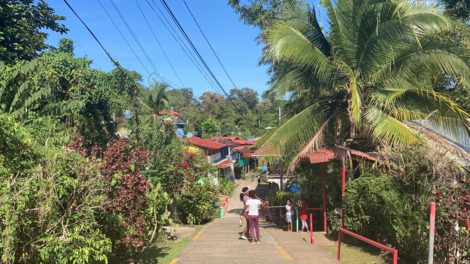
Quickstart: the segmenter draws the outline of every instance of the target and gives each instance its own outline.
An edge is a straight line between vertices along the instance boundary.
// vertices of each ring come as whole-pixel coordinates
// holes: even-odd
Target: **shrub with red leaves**
[[[103,164],[101,171],[104,178],[110,182],[111,188],[109,194],[110,202],[105,206],[106,211],[110,213],[112,221],[108,227],[112,237],[116,238],[113,251],[119,259],[124,260],[131,261],[136,255],[145,245],[148,224],[144,216],[145,209],[147,208],[148,202],[146,194],[150,187],[148,181],[141,174],[141,168],[147,163],[149,156],[148,151],[141,147],[131,147],[127,141],[123,140],[117,140],[109,145],[107,149],[103,154]],[[122,255],[125,251],[126,255]]]
[[[470,214],[467,208],[470,208],[470,180],[467,179],[458,183],[456,186],[447,186],[439,190],[436,194],[437,209],[436,224],[436,241],[435,245],[436,259],[442,263],[468,263],[470,260],[470,232],[467,225],[467,221],[470,220]],[[459,228],[455,228],[458,222]]]
[[[95,157],[99,156],[103,149],[96,143],[88,143],[83,136],[77,136],[71,140],[67,145],[67,148],[75,151],[81,155],[85,157]]]

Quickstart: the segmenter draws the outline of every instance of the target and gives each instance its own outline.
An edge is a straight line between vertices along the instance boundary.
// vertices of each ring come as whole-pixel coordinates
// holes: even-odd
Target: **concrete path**
[[[222,219],[218,219],[208,224],[202,229],[194,235],[193,240],[188,246],[172,264],[176,263],[199,264],[222,263],[226,264],[233,263],[253,264],[258,263],[268,264],[287,263],[320,263],[325,264],[338,263],[333,256],[330,256],[324,248],[309,244],[308,234],[296,233],[290,233],[268,225],[267,223],[262,223],[261,234],[261,244],[251,245],[247,240],[238,240],[239,234],[242,230],[239,226],[239,217],[242,205],[238,198],[240,190],[243,186],[256,187],[255,182],[241,182],[234,192],[229,205],[229,213]]]

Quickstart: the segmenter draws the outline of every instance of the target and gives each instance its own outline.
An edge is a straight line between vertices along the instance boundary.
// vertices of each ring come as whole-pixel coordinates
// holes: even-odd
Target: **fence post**
[[[327,203],[326,184],[326,168],[325,170],[326,165],[324,165],[322,169],[322,191],[323,209],[323,218],[324,232],[326,233],[328,232],[327,225]]]
[[[311,212],[310,215],[310,234],[311,244],[314,244],[313,229],[313,217]]]
[[[433,262],[434,239],[435,231],[435,218],[436,208],[436,204],[435,202],[431,202],[430,205],[430,216],[429,235],[429,239],[428,258],[428,264],[432,264]]]
[[[398,264],[398,250],[394,250],[393,253],[393,264]]]
[[[341,249],[341,232],[339,229],[338,234],[338,241],[337,256],[337,260],[340,261]]]
[[[296,232],[298,232],[299,228],[299,219],[298,210],[296,206],[294,210],[295,210],[296,227]]]

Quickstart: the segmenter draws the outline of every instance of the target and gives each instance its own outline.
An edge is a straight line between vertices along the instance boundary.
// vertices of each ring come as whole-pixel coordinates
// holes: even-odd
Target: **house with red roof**
[[[224,144],[229,146],[229,152],[232,160],[236,162],[237,167],[246,172],[253,168],[257,166],[257,159],[254,157],[252,155],[255,149],[254,145],[256,142],[256,140],[244,140],[237,137],[231,136],[225,137],[214,137],[209,140],[216,142]],[[241,173],[240,170],[237,174]]]
[[[186,143],[190,144],[199,148],[203,150],[206,155],[208,161],[219,168],[221,174],[226,177],[234,177],[234,166],[235,160],[232,160],[230,154],[230,145],[194,136],[189,138],[185,139]]]

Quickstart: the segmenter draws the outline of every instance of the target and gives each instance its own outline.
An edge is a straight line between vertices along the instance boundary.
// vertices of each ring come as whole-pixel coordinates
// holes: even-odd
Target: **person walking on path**
[[[247,201],[244,209],[248,211],[248,217],[250,225],[250,234],[252,239],[250,243],[252,244],[256,244],[260,243],[259,219],[259,210],[262,203],[259,199],[257,199],[256,195],[254,190],[250,190],[248,194],[248,195],[250,199]]]
[[[290,197],[289,199],[288,197],[287,201],[287,205],[285,206],[286,210],[286,219],[288,231],[291,231],[292,233],[292,211],[293,203]]]
[[[224,211],[224,215],[226,215],[228,211],[229,199],[229,198],[227,195],[225,198],[222,206]]]
[[[307,222],[308,206],[307,201],[304,199],[302,199],[302,205],[300,209],[300,219],[302,223],[302,227],[301,230],[306,232],[308,232],[309,231]],[[305,230],[306,228],[306,231]]]
[[[246,206],[246,202],[249,200],[248,193],[249,188],[247,187],[243,187],[240,194],[240,201],[244,202],[243,203],[244,208],[243,209],[240,216],[240,228],[241,226],[243,221],[242,218],[245,218],[246,224],[241,234],[240,239],[246,240],[248,239],[247,236],[246,236],[249,230],[249,221],[247,212],[245,208]]]

